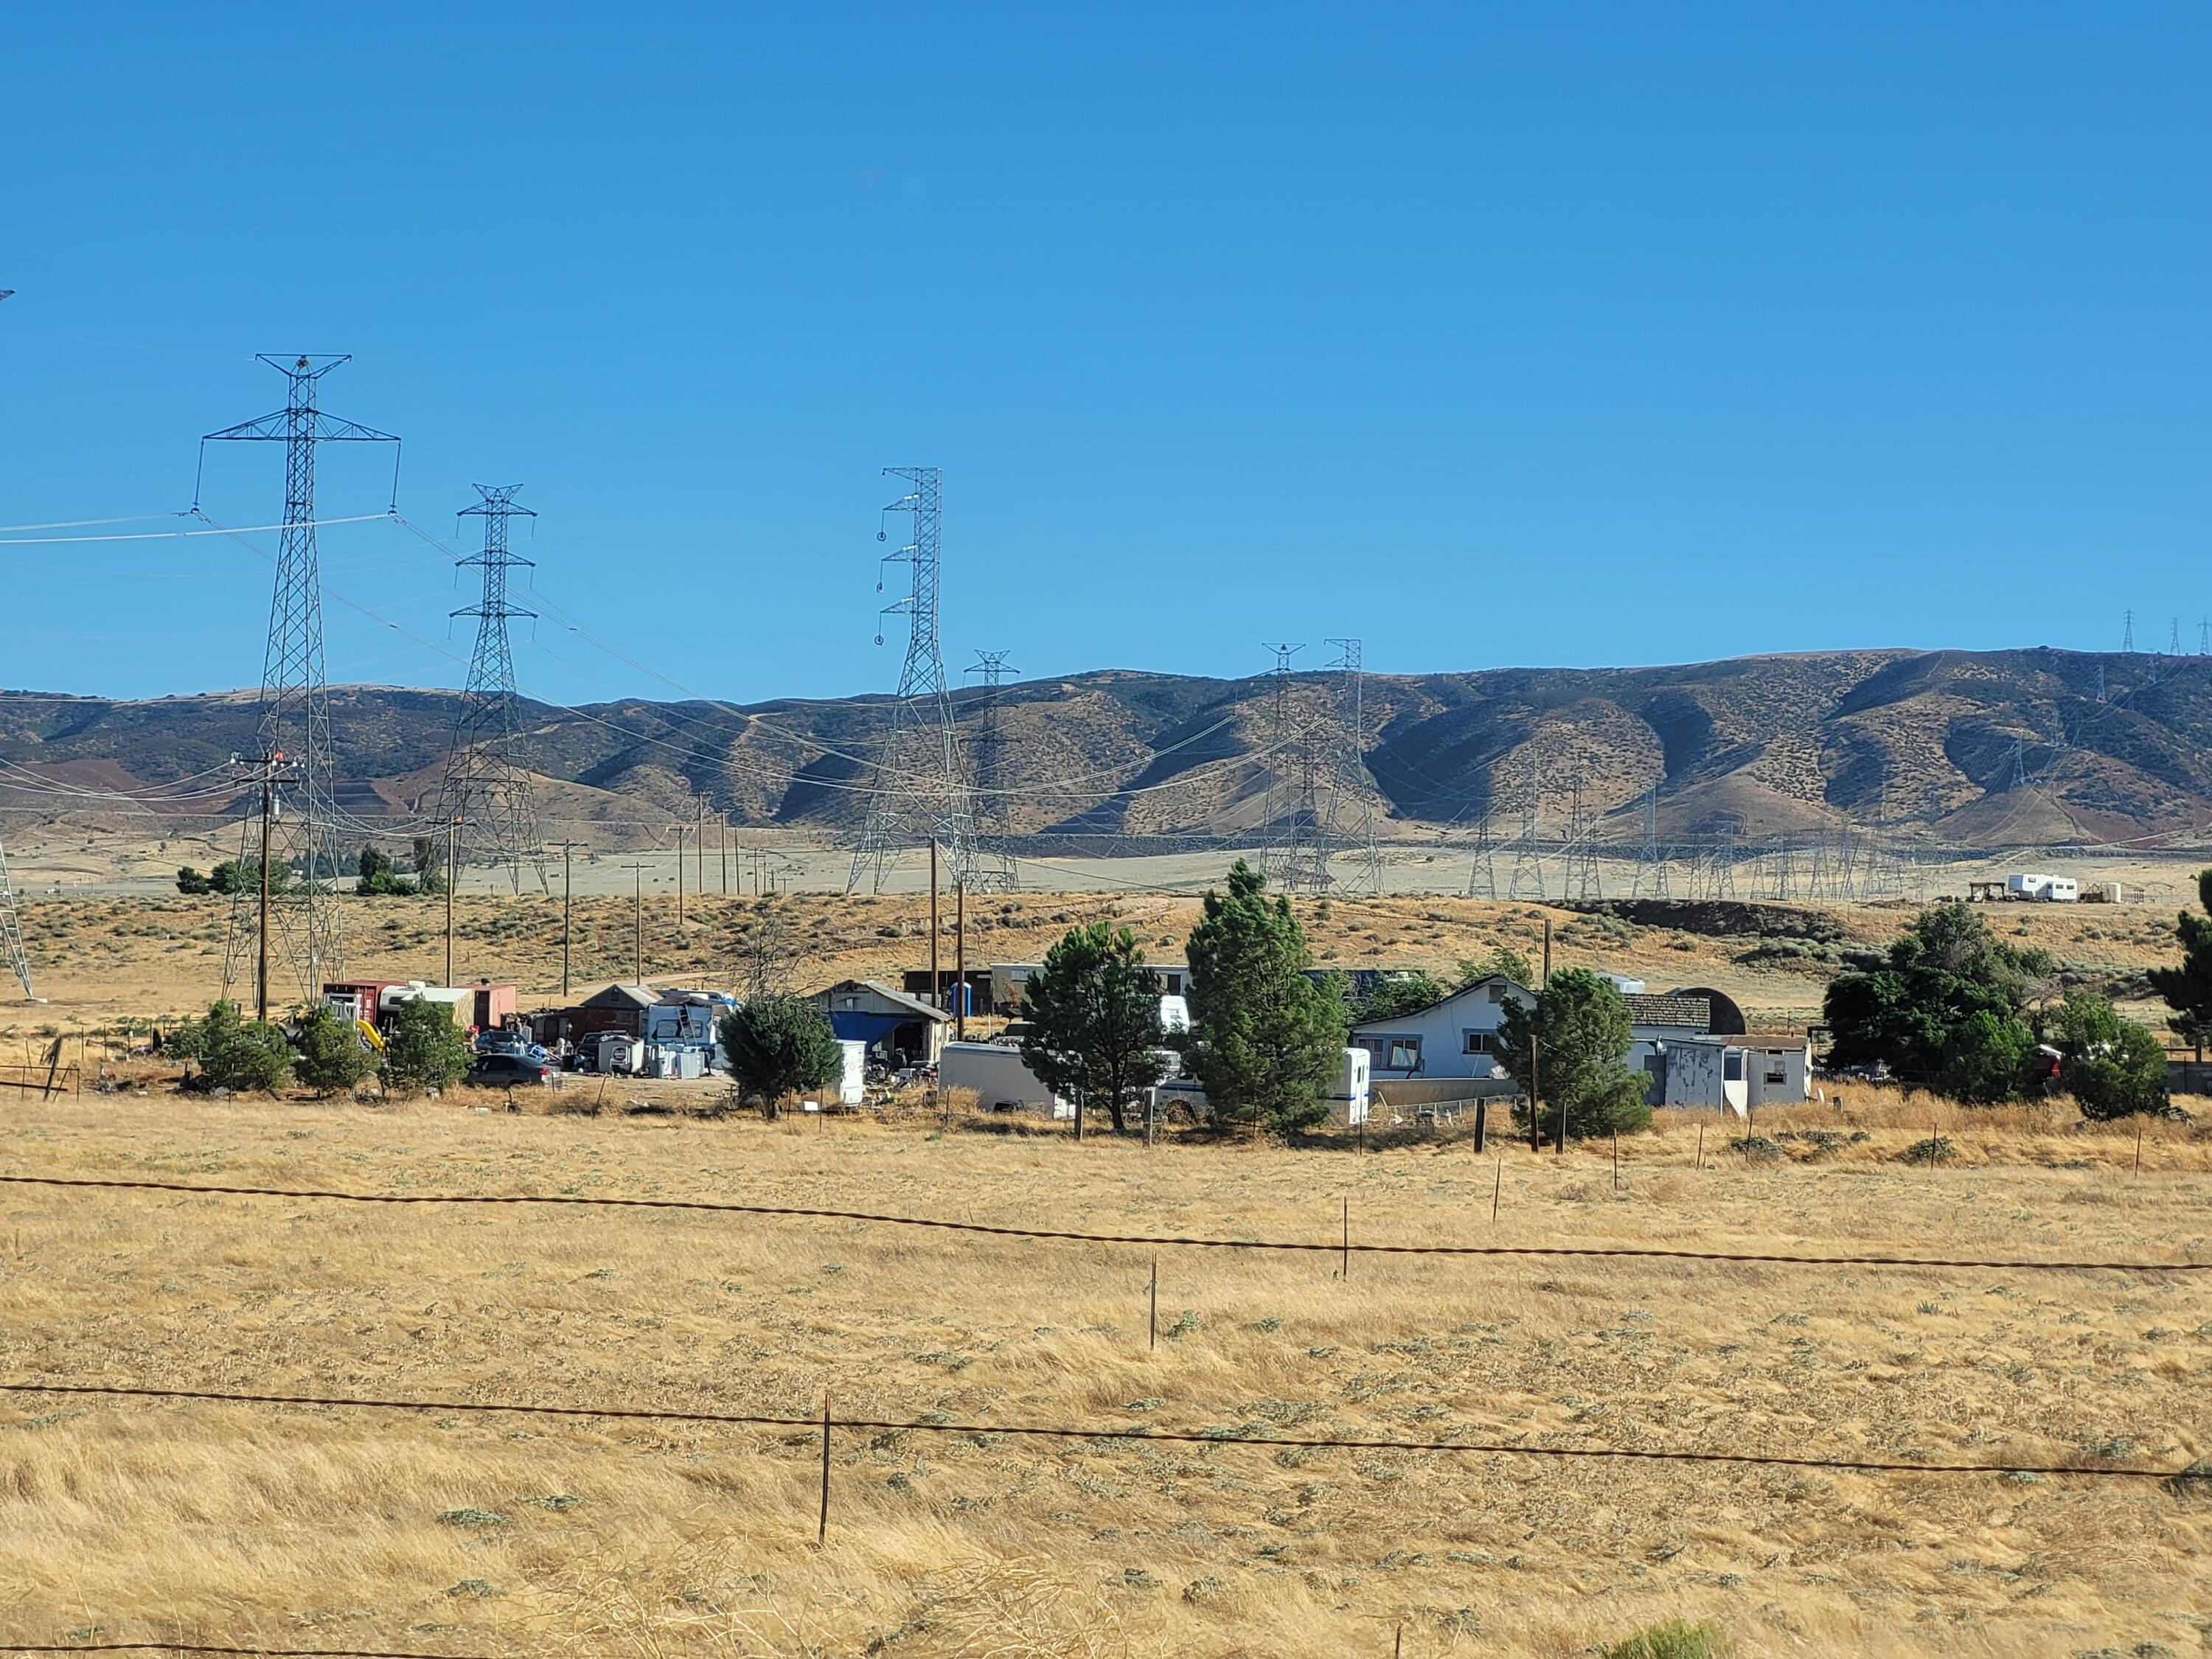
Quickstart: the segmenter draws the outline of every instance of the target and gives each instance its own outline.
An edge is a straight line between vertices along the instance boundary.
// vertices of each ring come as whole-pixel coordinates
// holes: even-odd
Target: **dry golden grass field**
[[[0,1641],[161,1640],[490,1655],[1378,1655],[1523,1654],[1565,1658],[1668,1616],[1713,1620],[1741,1654],[2154,1655],[2203,1651],[2212,1623],[2212,1487],[2082,1474],[1908,1474],[1144,1442],[1146,1429],[2171,1470],[2212,1451],[2212,1274],[1355,1255],[1346,1282],[1333,1255],[1161,1249],[1160,1346],[1146,1349],[1148,1250],[822,1221],[646,1211],[412,1206],[0,1186],[0,1376],[233,1390],[817,1415],[981,1424],[976,1434],[840,1433],[827,1547],[816,1547],[819,1433],[653,1422],[0,1395]],[[1759,1118],[1781,1157],[1753,1162],[1679,1118],[1629,1145],[1617,1193],[1609,1149],[1478,1158],[1463,1135],[1280,1147],[1012,1136],[961,1123],[479,1112],[465,1092],[402,1107],[185,1099],[141,1069],[149,1092],[11,1104],[0,1138],[0,1172],[353,1189],[698,1197],[1102,1231],[1332,1240],[1346,1199],[1359,1242],[1563,1243],[2212,1263],[2212,1135],[2160,1124],[2136,1160],[2133,1127],[2084,1131],[2060,1107],[1976,1114],[1873,1093]],[[1130,1437],[1065,1443],[994,1433],[1022,1423],[1126,1427]],[[1959,1152],[1932,1170],[1899,1157],[1933,1129]]]
[[[1554,962],[1639,975],[1656,991],[1694,983],[1723,989],[1769,1029],[1800,1028],[1815,1018],[1832,964],[1760,951],[1755,937],[1707,936],[1522,903],[1431,896],[1293,900],[1322,964],[1450,969],[1501,942],[1536,957],[1547,917],[1554,927]],[[67,897],[33,894],[23,901],[22,921],[37,989],[51,1006],[23,1015],[0,1011],[0,1035],[116,1027],[202,1010],[219,992],[230,901],[219,896]],[[645,898],[641,929],[629,897],[578,896],[574,905],[571,983],[581,992],[633,974],[636,958],[657,983],[730,985],[744,979],[744,937],[762,902],[717,896],[690,898],[679,927],[673,896]],[[928,963],[926,898],[799,894],[787,899],[796,988],[810,990],[845,977],[890,977]],[[1108,918],[1133,927],[1154,961],[1180,961],[1200,908],[1196,898],[1027,893],[975,898],[967,911],[968,962],[1036,962],[1072,923]],[[2021,906],[1991,907],[1987,921],[2007,942],[2045,947],[2063,963],[2097,975],[2125,975],[2177,957],[2170,908]],[[561,973],[562,910],[558,899],[466,895],[457,900],[455,975],[520,982],[529,1006],[556,1000]],[[347,897],[340,901],[349,969],[364,976],[438,980],[444,974],[444,904],[437,900]],[[1917,912],[1910,904],[1819,907],[1855,945],[1886,944]],[[950,898],[944,906],[941,963],[949,973],[954,958]],[[2158,1026],[2165,1011],[2122,995],[2129,1013]]]

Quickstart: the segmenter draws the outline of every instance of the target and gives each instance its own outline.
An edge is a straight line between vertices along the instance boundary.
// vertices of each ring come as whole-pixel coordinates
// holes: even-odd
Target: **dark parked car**
[[[471,1085],[493,1087],[544,1085],[552,1068],[551,1061],[516,1054],[479,1054],[471,1065],[465,1079]]]

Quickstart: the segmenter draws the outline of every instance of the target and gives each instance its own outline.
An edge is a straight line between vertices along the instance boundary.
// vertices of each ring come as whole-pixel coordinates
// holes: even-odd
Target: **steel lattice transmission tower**
[[[1338,656],[1328,665],[1343,677],[1339,702],[1339,729],[1334,766],[1327,800],[1329,839],[1341,846],[1355,862],[1351,878],[1343,884],[1346,892],[1376,895],[1382,891],[1383,879],[1375,824],[1375,789],[1364,762],[1364,649],[1361,639],[1340,637],[1327,641],[1338,647]]]
[[[976,799],[969,884],[979,890],[1012,892],[1018,890],[1018,868],[1010,848],[1012,793],[1006,788],[1003,763],[1004,736],[1000,720],[1000,690],[1009,672],[1006,652],[976,650],[978,661],[963,673],[981,677],[983,693],[973,746]]]
[[[913,514],[913,539],[884,560],[910,564],[913,583],[908,597],[884,608],[883,615],[905,615],[908,628],[908,648],[887,732],[874,773],[867,823],[848,876],[848,892],[858,890],[864,879],[880,893],[887,865],[900,851],[919,842],[934,841],[948,858],[956,881],[972,879],[973,811],[962,774],[953,706],[947,689],[939,636],[940,600],[941,473],[934,467],[884,468],[884,476],[907,478],[914,488],[883,511]]]
[[[349,360],[348,356],[300,356],[290,363],[265,354],[259,358],[288,377],[289,397],[283,410],[203,437],[200,467],[204,477],[206,444],[219,441],[280,441],[286,447],[286,491],[259,701],[255,760],[275,790],[269,844],[270,956],[286,958],[305,1001],[318,997],[323,979],[343,968],[343,952],[334,884],[337,866],[330,839],[334,794],[314,503],[316,449],[328,441],[393,444],[395,512],[398,438],[320,411],[316,398],[320,378]],[[258,896],[241,888],[233,901],[223,975],[225,996],[259,949],[260,916]],[[241,866],[260,856],[256,824],[251,818],[241,824]]]
[[[513,501],[521,485],[478,486],[479,503],[461,510],[456,518],[477,517],[483,521],[483,550],[457,562],[457,568],[477,568],[482,574],[479,603],[450,613],[477,619],[477,633],[466,684],[459,706],[440,802],[440,822],[459,824],[459,848],[507,870],[512,890],[520,893],[525,864],[534,869],[542,890],[550,891],[538,842],[531,776],[516,757],[520,721],[511,651],[510,620],[536,616],[509,599],[509,571],[533,564],[509,551],[509,520],[515,516],[535,519],[535,512]]]
[[[26,997],[36,1000],[21,936],[16,900],[6,863],[4,842],[0,842],[0,947],[4,947],[8,958],[8,966],[22,986]],[[0,301],[8,298],[15,291],[0,289]]]
[[[1310,725],[1294,704],[1292,658],[1304,646],[1288,642],[1267,645],[1277,659],[1270,677],[1269,768],[1261,839],[1262,871],[1275,886],[1293,890],[1325,891],[1330,882],[1328,826],[1321,807],[1320,763]]]
[[[1641,804],[1641,833],[1635,874],[1631,896],[1663,898],[1669,897],[1668,861],[1656,835],[1656,799],[1659,787],[1656,784],[1647,788]]]
[[[1546,899],[1546,878],[1541,847],[1539,838],[1542,801],[1541,758],[1531,750],[1524,769],[1525,783],[1519,806],[1519,830],[1513,845],[1514,860],[1509,879],[1507,899],[1516,901],[1530,898],[1540,902]]]
[[[15,895],[7,866],[4,844],[0,844],[0,945],[4,945],[9,968],[21,984],[26,998],[37,1001],[20,927]]]
[[[1486,811],[1479,818],[1465,896],[1495,899],[1498,896],[1494,863],[1494,842],[1491,811]]]

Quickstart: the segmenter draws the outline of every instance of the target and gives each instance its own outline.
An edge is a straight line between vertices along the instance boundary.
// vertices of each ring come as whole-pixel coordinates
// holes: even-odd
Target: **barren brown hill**
[[[1727,825],[1746,839],[1874,822],[1958,843],[1994,847],[2099,842],[2195,832],[2212,801],[2212,659],[2034,650],[1826,652],[1639,669],[1514,669],[1366,678],[1359,740],[1363,774],[1383,835],[1420,839],[1491,818],[1510,834],[1533,798],[1543,834],[1559,835],[1577,803],[1615,842],[1639,836],[1647,791],[1662,838],[1697,839]],[[1099,850],[1133,839],[1236,837],[1262,819],[1272,763],[1304,741],[1333,754],[1348,688],[1328,672],[1294,676],[1285,698],[1292,743],[1283,742],[1271,682],[1104,671],[1003,687],[995,712],[1004,738],[996,793],[1009,832]],[[695,795],[740,824],[850,832],[864,817],[866,779],[890,702],[876,698],[748,704],[631,701],[573,708],[531,705],[525,761],[558,790],[562,819],[609,824],[689,815]],[[252,744],[253,697],[239,692],[132,702],[0,692],[0,751],[10,832],[29,820],[222,810],[221,801],[131,805],[27,782],[27,774],[78,790],[128,790],[208,776]],[[453,725],[450,692],[344,686],[331,694],[343,805],[358,817],[405,816],[434,782]],[[971,748],[988,693],[967,686],[954,699]]]

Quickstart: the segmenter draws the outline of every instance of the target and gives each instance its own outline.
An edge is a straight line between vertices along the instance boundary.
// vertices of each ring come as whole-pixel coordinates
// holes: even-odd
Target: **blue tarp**
[[[854,1010],[832,1010],[830,1016],[834,1032],[840,1039],[860,1041],[871,1048],[888,1038],[901,1026],[915,1023],[919,1016],[879,1013]]]

